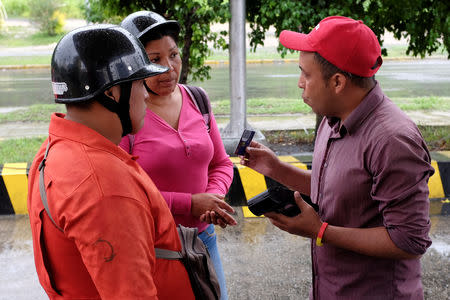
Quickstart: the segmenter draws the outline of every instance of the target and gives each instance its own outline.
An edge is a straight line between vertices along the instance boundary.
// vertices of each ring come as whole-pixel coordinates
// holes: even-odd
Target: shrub
[[[28,17],[29,15],[30,10],[29,5],[29,0],[2,0],[4,6],[7,12],[10,17]]]
[[[7,19],[7,14],[4,6],[2,2],[2,0],[0,0],[0,32],[3,28],[4,24],[6,17]]]
[[[64,25],[65,20],[65,16],[58,10],[61,6],[58,0],[30,0],[30,10],[31,8],[30,16],[31,20],[39,26],[41,32],[45,33],[51,36],[61,33]]]
[[[30,8],[30,3],[37,0],[1,0],[9,16],[14,18],[19,17],[29,18],[31,9]],[[62,3],[60,10],[65,14],[67,18],[72,18],[81,19],[85,18],[85,8],[86,4],[85,0],[61,0],[57,2]]]

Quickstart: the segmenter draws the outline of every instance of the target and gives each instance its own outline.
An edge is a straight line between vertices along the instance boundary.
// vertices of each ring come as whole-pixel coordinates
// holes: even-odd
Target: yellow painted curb
[[[15,214],[27,214],[27,204],[28,188],[27,167],[27,163],[8,163],[3,166],[2,172],[1,172],[5,186],[9,195],[10,200],[14,210]]]

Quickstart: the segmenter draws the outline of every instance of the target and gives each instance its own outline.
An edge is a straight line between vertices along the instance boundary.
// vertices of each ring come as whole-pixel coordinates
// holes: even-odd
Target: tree
[[[450,59],[450,1],[436,0],[408,0],[404,1],[390,0],[313,0],[306,1],[288,0],[279,1],[274,0],[253,0],[247,2],[247,20],[251,28],[250,36],[250,44],[254,50],[259,45],[263,45],[265,33],[270,27],[274,25],[277,37],[284,29],[308,33],[325,17],[333,15],[340,15],[363,20],[374,32],[383,46],[383,35],[385,31],[392,32],[397,39],[403,37],[409,40],[408,47],[406,53],[422,57],[437,51],[442,44]],[[277,50],[284,56],[288,50],[280,45]],[[319,115],[316,119],[316,131],[321,119]],[[382,48],[383,55],[388,55],[387,50]]]
[[[3,28],[3,24],[4,26],[5,21],[7,18],[7,13],[5,8],[1,0],[0,1],[0,32]]]
[[[89,3],[88,17],[91,22],[107,21],[115,23],[119,23],[124,17],[133,12],[140,10],[148,10],[156,12],[168,19],[176,20],[181,24],[180,42],[182,62],[182,70],[180,76],[180,83],[186,83],[189,74],[192,75],[193,80],[210,78],[209,74],[210,66],[206,66],[204,62],[210,51],[207,43],[211,43],[215,48],[226,48],[227,46],[224,38],[228,32],[215,33],[211,32],[210,25],[214,23],[224,23],[230,19],[228,1],[224,0],[159,0],[155,1],[141,0],[90,0]]]
[[[31,20],[37,24],[40,28],[41,32],[45,33],[52,36],[62,33],[65,21],[65,17],[60,11],[61,5],[60,1],[54,0],[30,0],[30,14]]]
[[[247,19],[252,29],[249,35],[251,45],[254,49],[259,45],[263,45],[264,35],[271,25],[275,27],[277,36],[285,29],[307,33],[324,18],[331,15],[341,15],[361,20],[373,30],[382,45],[385,31],[392,32],[397,39],[404,37],[410,41],[406,53],[423,57],[427,54],[431,54],[437,51],[442,44],[450,57],[450,2],[438,0],[409,0],[405,1],[389,0],[315,0],[305,1],[287,0],[283,1],[269,0],[253,0],[247,2]],[[287,50],[280,46],[279,51],[284,55]],[[388,55],[387,51],[383,48],[383,54]]]

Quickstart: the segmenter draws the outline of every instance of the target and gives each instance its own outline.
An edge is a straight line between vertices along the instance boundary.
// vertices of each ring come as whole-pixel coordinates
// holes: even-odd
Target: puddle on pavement
[[[450,244],[444,241],[436,239],[434,239],[432,244],[430,247],[430,249],[434,249],[435,250],[440,254],[444,256],[446,256],[450,258]]]

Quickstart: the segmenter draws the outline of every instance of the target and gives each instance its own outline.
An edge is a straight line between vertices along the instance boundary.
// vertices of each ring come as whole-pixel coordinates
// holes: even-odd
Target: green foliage
[[[214,48],[222,49],[227,46],[224,37],[228,32],[216,33],[211,32],[210,25],[213,23],[224,23],[228,21],[230,17],[228,2],[227,0],[170,0],[166,1],[162,0],[154,1],[140,0],[136,1],[128,0],[91,0],[89,9],[87,11],[88,20],[94,22],[105,21],[118,23],[126,16],[131,13],[140,10],[148,10],[156,12],[162,15],[168,19],[177,20],[181,26],[181,30],[179,44],[182,56],[182,71],[180,77],[180,82],[185,83],[189,73],[193,80],[202,80],[209,77],[209,73],[210,67],[204,64],[206,57],[211,53],[207,43],[212,43]]]
[[[36,138],[31,138],[9,139],[0,141],[0,164],[9,163],[15,163],[32,162],[38,150],[46,138],[47,137],[38,137]]]
[[[2,2],[2,0],[0,0],[0,29],[1,31],[4,25],[5,20],[7,17],[7,13],[4,6]]]
[[[29,0],[2,0],[9,17],[25,17],[29,16],[30,9],[29,6]]]
[[[2,0],[7,12],[10,17],[23,17],[27,18],[30,16],[31,8],[30,2],[35,0]],[[61,5],[60,10],[69,18],[78,18],[80,19],[85,17],[85,0],[61,0],[57,2]]]
[[[259,45],[263,45],[264,35],[271,25],[275,27],[277,37],[284,29],[307,33],[325,17],[333,15],[341,15],[363,20],[374,32],[382,44],[382,36],[386,30],[393,33],[396,38],[409,38],[409,45],[406,53],[423,57],[427,54],[431,54],[439,49],[440,45],[444,45],[450,59],[450,2],[438,0],[413,0],[409,1],[387,0],[337,0],[306,1],[288,0],[283,1],[267,0],[247,1],[247,19],[252,30],[249,34],[250,44],[254,49]],[[284,56],[287,50],[280,45],[279,50]],[[387,50],[383,48],[383,55],[387,54]]]
[[[406,53],[423,57],[439,50],[449,56],[450,42],[450,2],[438,0],[413,0],[409,1],[387,0],[331,0],[309,1],[287,0],[282,1],[272,0],[246,0],[247,18],[250,28],[248,34],[253,52],[259,44],[263,46],[266,31],[274,25],[277,37],[285,29],[308,33],[322,19],[331,15],[342,15],[363,20],[375,33],[382,44],[382,37],[386,30],[393,33],[396,38],[404,37],[410,40]],[[181,77],[181,82],[185,82],[189,73],[194,80],[209,78],[209,67],[204,65],[205,59],[210,53],[208,42],[215,49],[226,50],[228,46],[226,42],[227,31],[216,33],[211,32],[210,24],[230,22],[229,0],[159,0],[155,1],[141,0],[90,0],[90,7],[87,11],[88,20],[95,22],[104,21],[119,23],[129,13],[139,10],[151,10],[163,15],[167,18],[179,21],[182,29],[180,43],[182,50],[183,67]],[[278,50],[284,58],[288,50],[280,45]],[[383,54],[387,55],[387,49],[383,47]]]
[[[61,33],[64,25],[65,19],[64,15],[59,11],[61,5],[58,0],[30,0],[30,6],[31,10],[30,15],[32,21],[36,23],[39,27],[41,32],[51,36],[54,36]]]
[[[61,9],[61,12],[68,18],[81,19],[85,19],[86,12],[85,11],[86,9],[85,0],[66,0],[58,2],[62,3]]]

